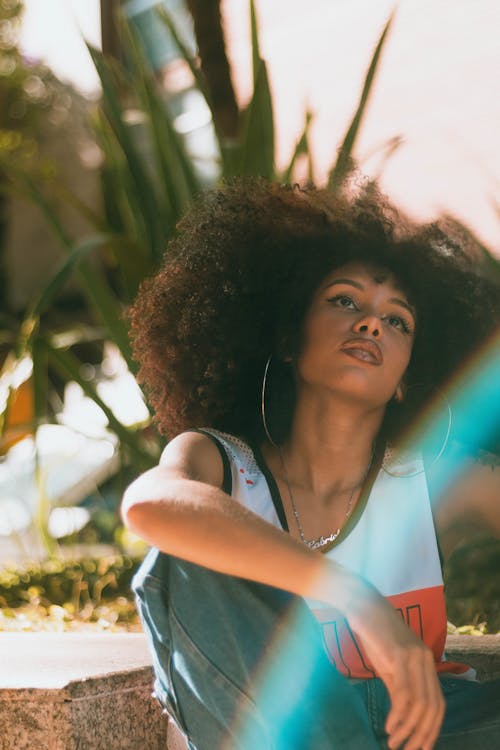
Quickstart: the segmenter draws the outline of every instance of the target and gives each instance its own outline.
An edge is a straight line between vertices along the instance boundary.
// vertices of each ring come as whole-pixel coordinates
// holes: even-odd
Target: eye
[[[401,317],[392,315],[385,318],[389,324],[391,326],[407,334],[411,333],[412,329],[408,321]]]
[[[353,309],[357,310],[358,307],[354,299],[348,295],[344,294],[339,294],[328,300],[329,302],[338,307],[346,309]]]

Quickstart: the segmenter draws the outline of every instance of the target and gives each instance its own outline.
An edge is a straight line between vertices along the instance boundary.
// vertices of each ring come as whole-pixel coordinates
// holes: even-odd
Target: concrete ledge
[[[167,746],[167,723],[159,705],[151,696],[151,661],[142,634],[2,633],[0,637],[0,750],[93,750],[100,747],[109,750],[164,750]]]
[[[0,750],[95,750],[101,748],[114,750],[185,750],[185,744],[180,734],[166,719],[157,701],[151,697],[152,683],[151,661],[143,634],[0,633]],[[449,660],[465,662],[477,669],[479,679],[493,679],[500,676],[500,636],[448,636],[446,653]]]
[[[485,681],[500,678],[500,635],[471,636],[465,635],[448,635],[446,645],[446,656],[449,661],[454,661],[466,663],[476,669],[478,680]]]

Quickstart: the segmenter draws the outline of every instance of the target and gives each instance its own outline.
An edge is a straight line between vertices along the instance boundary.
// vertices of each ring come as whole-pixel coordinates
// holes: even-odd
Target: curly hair
[[[392,438],[425,402],[432,388],[442,386],[498,322],[497,288],[474,270],[474,259],[435,225],[418,227],[403,219],[372,185],[355,195],[335,196],[319,189],[282,186],[259,179],[237,179],[203,195],[180,224],[158,273],[144,282],[129,313],[133,353],[140,366],[138,374],[153,407],[160,431],[170,437],[192,427],[211,427],[256,441],[263,438],[260,410],[262,377],[268,356],[273,355],[272,382],[266,399],[277,440],[285,438],[294,408],[294,390],[291,366],[283,360],[296,358],[300,352],[303,321],[316,288],[328,273],[350,261],[363,261],[392,271],[418,312],[412,357],[404,380],[408,386],[418,384],[420,395],[402,408],[388,404],[384,429]]]

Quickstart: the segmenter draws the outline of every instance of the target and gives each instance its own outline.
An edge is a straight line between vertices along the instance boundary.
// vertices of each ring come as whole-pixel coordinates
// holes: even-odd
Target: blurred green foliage
[[[455,626],[479,625],[486,622],[487,632],[494,633],[500,632],[500,577],[497,573],[500,569],[500,540],[487,537],[481,537],[457,547],[446,564],[444,572],[448,618]]]
[[[41,563],[34,563],[23,566],[6,566],[0,572],[0,602],[2,606],[16,607],[35,596],[47,606],[51,604],[62,605],[66,602],[72,602],[75,607],[81,607],[88,601],[98,604],[105,598],[128,595],[131,580],[138,562],[127,556],[116,555],[97,559],[85,559],[78,561],[65,561],[59,558],[49,559]]]
[[[9,566],[0,571],[0,631],[5,630],[77,630],[89,628],[104,630],[138,630],[139,626],[130,589],[131,580],[141,559],[120,555],[96,559],[89,558],[76,561],[64,561],[60,559],[49,559],[42,563],[33,563],[22,566]]]
[[[44,134],[65,121],[69,109],[76,106],[83,110],[86,101],[66,84],[62,84],[45,65],[22,55],[19,46],[24,7],[22,0],[0,0],[0,197],[18,191],[17,179],[28,185],[30,176],[38,185],[53,181],[57,171],[56,166],[50,160],[41,157],[39,146]]]

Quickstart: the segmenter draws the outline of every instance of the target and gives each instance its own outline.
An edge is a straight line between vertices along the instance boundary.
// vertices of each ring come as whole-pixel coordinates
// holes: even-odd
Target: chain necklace
[[[296,523],[302,542],[312,550],[318,550],[337,539],[341,531],[341,527],[327,536],[322,535],[318,538],[308,540],[305,535],[302,526],[297,508],[295,503],[281,446],[278,446],[283,473]],[[342,528],[352,512],[354,494],[363,484],[367,476],[373,461],[373,453],[367,467],[359,483],[354,486],[350,494]]]

